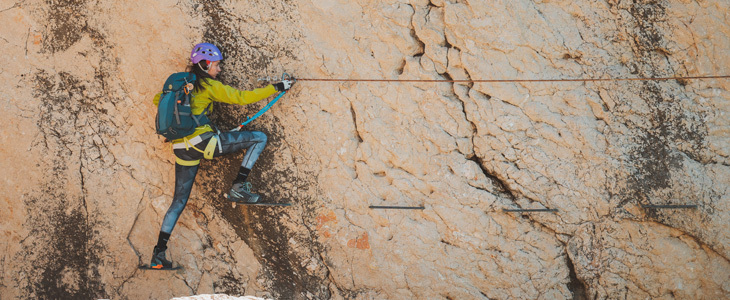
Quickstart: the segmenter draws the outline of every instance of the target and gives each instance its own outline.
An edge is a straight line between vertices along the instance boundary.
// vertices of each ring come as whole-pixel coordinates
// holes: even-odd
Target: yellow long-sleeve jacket
[[[277,92],[273,85],[269,85],[263,88],[254,89],[253,91],[239,90],[212,79],[208,79],[206,84],[203,80],[202,89],[198,91],[193,91],[191,109],[194,115],[201,115],[205,110],[213,101],[231,104],[237,104],[242,105],[254,103],[264,99]],[[173,140],[172,143],[178,143],[183,142],[185,138],[190,139],[195,137],[203,133],[215,131],[208,124],[197,127],[194,133],[182,139]],[[158,93],[152,101],[156,107],[159,103],[159,99],[162,93]],[[209,114],[212,110],[212,105],[208,112]]]

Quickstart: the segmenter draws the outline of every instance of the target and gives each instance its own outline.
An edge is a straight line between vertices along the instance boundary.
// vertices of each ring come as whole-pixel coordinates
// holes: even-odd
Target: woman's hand
[[[281,80],[283,81],[273,84],[273,85],[278,92],[287,91],[290,89],[295,82],[296,81],[288,80]]]

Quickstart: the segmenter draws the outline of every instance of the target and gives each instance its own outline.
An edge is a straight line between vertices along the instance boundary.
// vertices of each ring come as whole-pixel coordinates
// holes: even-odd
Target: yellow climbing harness
[[[186,138],[188,137],[183,138],[183,142],[172,145],[173,150],[185,148],[187,151],[191,148],[203,154],[205,159],[212,159],[215,153],[216,145],[219,149],[219,152],[222,152],[222,146],[219,139],[217,135],[213,135],[210,139],[205,148],[205,150],[201,150],[194,145],[196,145],[204,140],[201,134],[191,139]],[[176,163],[185,166],[195,166],[199,164],[201,160],[184,160],[176,156]]]

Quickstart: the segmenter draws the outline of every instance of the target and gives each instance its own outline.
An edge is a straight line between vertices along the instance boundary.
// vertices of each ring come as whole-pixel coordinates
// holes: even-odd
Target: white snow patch
[[[181,297],[170,299],[173,300],[272,300],[268,299],[251,296],[243,296],[239,297],[231,296],[223,294],[213,294],[209,295],[205,294],[203,295],[198,295],[186,297]]]

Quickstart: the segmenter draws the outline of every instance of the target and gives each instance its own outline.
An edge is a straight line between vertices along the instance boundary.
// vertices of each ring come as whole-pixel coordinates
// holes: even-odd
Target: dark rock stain
[[[308,291],[318,299],[326,299],[330,296],[326,276],[313,275],[303,267],[301,253],[310,253],[317,257],[324,248],[306,233],[292,231],[284,223],[288,221],[296,223],[316,218],[313,207],[316,200],[303,196],[307,184],[313,184],[296,176],[295,170],[278,168],[274,153],[283,148],[283,138],[275,131],[263,130],[270,138],[266,149],[257,162],[250,178],[256,192],[262,195],[264,202],[291,203],[297,208],[272,208],[244,206],[233,209],[224,195],[228,190],[242,159],[243,153],[236,154],[205,162],[199,176],[198,186],[211,196],[206,200],[219,210],[224,218],[232,225],[239,237],[249,245],[263,266],[266,279],[272,283],[271,292],[279,299],[302,299]],[[239,279],[232,278],[221,278],[219,285],[230,288],[241,283]],[[291,183],[303,190],[299,193],[281,190],[282,183]],[[288,241],[293,237],[297,242],[297,248],[293,249]]]
[[[207,202],[212,204],[235,230],[238,236],[249,245],[264,269],[263,275],[271,285],[268,289],[276,299],[303,299],[307,298],[330,299],[328,272],[312,272],[303,267],[305,259],[320,258],[325,249],[307,227],[307,222],[314,224],[316,200],[306,196],[310,187],[315,185],[316,174],[298,174],[294,165],[281,166],[282,162],[276,160],[276,153],[287,147],[278,120],[269,121],[270,113],[248,125],[246,130],[260,130],[268,135],[268,144],[256,164],[249,179],[253,184],[254,192],[261,194],[264,202],[292,203],[293,207],[281,208],[242,206],[233,209],[224,195],[228,191],[242,160],[243,152],[203,162],[195,185],[202,190]],[[252,89],[251,79],[264,76],[271,64],[277,51],[290,58],[294,56],[294,45],[284,45],[276,38],[267,38],[267,49],[252,47],[246,37],[241,34],[242,27],[237,29],[235,17],[217,1],[200,1],[206,26],[203,40],[218,45],[223,53],[225,67],[220,77],[222,82],[243,89]],[[234,127],[261,108],[267,102],[242,107],[216,103],[212,120],[221,130],[227,130]],[[241,291],[242,279],[232,275],[218,279],[215,290],[226,291]],[[284,182],[297,186],[298,191],[282,190]],[[301,224],[305,230],[292,230],[287,224]],[[291,248],[290,239],[297,240],[297,248]]]
[[[80,40],[88,30],[87,19],[85,14],[86,10],[86,0],[45,0],[48,7],[48,25],[46,34],[42,42],[42,50],[54,53],[65,50]]]
[[[682,169],[683,153],[693,159],[703,161],[702,153],[706,143],[707,128],[700,115],[688,107],[683,96],[684,91],[681,84],[677,85],[672,82],[662,82],[646,81],[630,86],[649,109],[647,113],[640,116],[649,122],[637,124],[628,119],[623,121],[632,131],[634,144],[627,157],[627,161],[632,170],[626,180],[628,189],[620,191],[619,207],[629,202],[636,201],[642,204],[664,204],[669,196],[663,194],[672,188],[672,171]],[[633,38],[628,41],[629,46],[635,53],[636,61],[629,63],[634,73],[641,77],[666,76],[670,69],[655,62],[664,61],[667,52],[656,49],[662,49],[665,42],[662,33],[662,26],[666,26],[666,10],[660,1],[635,1],[627,10],[634,20],[626,20],[628,33]],[[678,151],[678,144],[688,145],[682,152]],[[650,216],[657,217],[656,211],[649,211]],[[620,110],[630,112],[631,108],[625,107]]]
[[[575,269],[575,267],[569,255],[566,252],[566,257],[567,265],[569,269],[569,275],[570,281],[568,285],[569,290],[573,293],[573,300],[585,300],[589,299],[587,292],[587,288],[585,284],[578,278]]]
[[[99,272],[100,256],[105,247],[95,236],[95,227],[103,223],[94,220],[87,211],[83,175],[83,162],[76,161],[81,152],[83,161],[83,142],[73,137],[78,130],[75,126],[80,114],[97,112],[84,103],[89,101],[79,95],[88,87],[69,74],[63,72],[53,76],[41,71],[35,75],[34,96],[41,99],[39,111],[38,125],[43,140],[36,142],[34,146],[44,148],[50,155],[41,158],[48,164],[40,187],[35,191],[29,192],[25,201],[28,218],[23,226],[30,229],[30,234],[21,243],[26,252],[16,259],[24,261],[28,268],[22,279],[18,283],[28,296],[41,299],[90,299],[104,297],[105,291]],[[80,195],[72,196],[64,192],[69,185],[80,185]],[[81,165],[79,177],[70,175],[77,171],[68,167],[77,164]]]
[[[232,273],[228,273],[221,277],[215,282],[213,284],[213,288],[216,292],[221,293],[229,295],[246,295],[246,289],[241,285],[244,279],[236,276]]]

